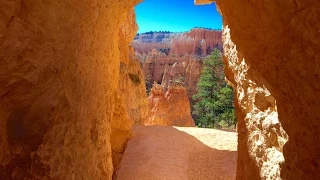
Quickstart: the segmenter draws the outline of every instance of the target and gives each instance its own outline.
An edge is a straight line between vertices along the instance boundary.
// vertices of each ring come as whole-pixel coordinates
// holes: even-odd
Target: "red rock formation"
[[[155,50],[148,56],[146,56],[146,60],[143,66],[143,70],[146,77],[149,82],[156,82],[163,85],[164,88],[167,89],[170,81],[184,81],[188,94],[189,99],[192,100],[192,96],[196,93],[196,85],[199,80],[202,68],[202,62],[199,57],[191,56],[187,55],[180,57],[171,56],[171,55],[168,56]]]
[[[164,93],[163,87],[155,83],[151,91],[149,98],[148,96],[149,106],[150,110],[151,108],[151,113],[147,120],[143,124],[149,126],[155,125],[158,126],[195,126],[194,122],[191,116],[190,105],[187,95],[187,91],[184,87],[180,85],[176,85],[172,84],[172,85],[168,87],[168,91]]]
[[[222,36],[221,31],[215,30],[210,30],[198,28],[194,28],[188,32],[182,33],[161,33],[145,34],[141,34],[137,35],[135,40],[133,41],[132,46],[134,47],[135,51],[143,55],[146,55],[154,49],[170,49],[170,54],[177,56],[184,56],[185,54],[201,56],[206,56],[211,53],[212,49],[217,48],[222,51]]]
[[[136,55],[143,63],[143,70],[148,81],[152,83],[155,81],[158,83],[163,85],[166,89],[169,81],[181,80],[185,83],[188,93],[189,100],[193,102],[192,97],[196,92],[196,85],[199,80],[201,72],[202,64],[200,56],[206,56],[210,54],[213,48],[217,48],[222,50],[222,46],[221,31],[216,31],[198,28],[195,28],[188,32],[184,33],[163,33],[141,34],[137,36],[132,45],[135,49]]]
[[[202,61],[200,60],[190,59],[190,60],[182,62],[176,62],[171,66],[167,66],[164,72],[161,85],[166,89],[167,89],[170,84],[170,82],[183,82],[187,90],[188,97],[191,103],[192,101],[193,103],[192,96],[197,93],[197,84],[200,78],[202,67]]]
[[[218,49],[222,50],[222,38],[221,31],[215,31],[198,28],[195,28],[188,32],[183,34],[178,35],[172,38],[172,40],[170,43],[170,54],[174,54],[180,56],[182,56],[186,54],[192,55],[205,56],[209,55],[214,48],[218,48]]]

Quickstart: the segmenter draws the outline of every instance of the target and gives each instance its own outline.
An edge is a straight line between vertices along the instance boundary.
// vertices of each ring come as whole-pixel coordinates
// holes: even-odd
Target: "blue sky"
[[[135,7],[138,26],[139,26],[139,33],[151,31],[169,31],[176,32],[187,31],[197,26],[200,27],[204,27],[216,29],[222,29],[222,19],[219,13],[217,12],[215,4],[213,3],[209,5],[194,5],[194,0],[145,0],[139,4]]]

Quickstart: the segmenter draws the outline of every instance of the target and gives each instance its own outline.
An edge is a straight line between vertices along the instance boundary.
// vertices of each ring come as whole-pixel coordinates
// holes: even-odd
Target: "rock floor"
[[[204,180],[214,180],[218,179],[225,180],[234,180],[236,175],[237,143],[237,133],[234,131],[229,131],[188,127],[158,127],[154,126],[150,127],[134,126],[132,138],[129,140],[128,145],[123,157],[121,164],[115,177],[116,180]]]

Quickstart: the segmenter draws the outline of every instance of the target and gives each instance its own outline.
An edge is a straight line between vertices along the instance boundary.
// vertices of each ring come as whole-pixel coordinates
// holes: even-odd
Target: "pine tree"
[[[206,57],[204,61],[204,65],[198,85],[197,83],[198,93],[192,97],[198,102],[194,106],[193,114],[195,117],[197,126],[202,127],[212,128],[217,127],[229,127],[235,123],[234,109],[233,104],[233,92],[232,88],[228,86],[224,80],[223,65],[221,58],[220,51],[216,49],[214,49],[210,56]]]

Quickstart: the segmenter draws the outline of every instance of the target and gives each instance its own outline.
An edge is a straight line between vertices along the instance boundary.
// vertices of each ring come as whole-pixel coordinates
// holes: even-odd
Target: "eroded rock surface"
[[[182,85],[178,84],[171,84],[166,92],[160,84],[154,84],[151,90],[150,94],[148,98],[149,103],[149,107],[151,111],[151,113],[148,118],[144,123],[144,125],[149,126],[195,126],[194,122],[191,116],[190,103],[188,99],[186,88]]]
[[[0,179],[111,179],[113,171],[112,150],[124,147],[131,130],[131,126],[126,115],[122,115],[126,109],[119,99],[119,87],[120,51],[119,47],[129,46],[135,35],[135,27],[121,35],[120,30],[123,24],[135,24],[132,7],[139,1],[92,0],[66,1],[51,1],[15,0],[15,1],[0,1],[0,146]],[[111,134],[118,135],[114,126],[126,134],[118,140],[112,140]],[[122,122],[121,126],[113,125]]]
[[[186,87],[188,96],[190,101],[192,101],[192,97],[196,92],[196,85],[200,78],[202,67],[202,60],[197,57],[186,55],[182,57],[168,56],[158,51],[154,50],[148,57],[147,55],[147,60],[143,64],[143,69],[144,73],[147,78],[147,81],[152,82],[156,82],[162,85],[167,90],[170,82],[176,81],[183,82]]]
[[[247,1],[215,0],[223,17],[223,36],[226,67],[226,74],[229,80],[234,84],[237,114],[239,139],[238,140],[238,158],[237,179],[318,179],[320,175],[320,146],[319,142],[320,132],[320,109],[320,86],[319,79],[320,75],[319,64],[320,66],[319,46],[320,40],[318,36],[320,24],[318,20],[320,4],[317,0],[297,1],[272,1],[264,0],[257,2]],[[208,0],[196,0],[201,4],[212,3]]]
[[[138,34],[132,44],[135,50],[136,57],[140,59],[143,64],[143,70],[148,83],[151,85],[154,81],[160,84],[166,89],[168,88],[169,81],[177,81],[184,82],[188,92],[189,99],[193,104],[192,96],[197,93],[196,89],[197,89],[196,85],[199,80],[202,68],[202,58],[210,54],[215,47],[222,51],[222,35],[220,30],[211,30],[198,28],[194,28],[188,32],[182,33],[162,33],[158,32]]]

